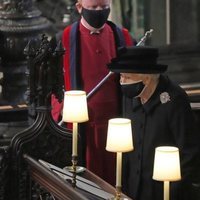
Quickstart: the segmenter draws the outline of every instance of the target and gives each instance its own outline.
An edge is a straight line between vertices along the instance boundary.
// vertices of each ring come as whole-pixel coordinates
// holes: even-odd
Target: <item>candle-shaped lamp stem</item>
[[[73,133],[71,134],[73,134],[72,138],[73,142],[71,143],[73,143],[72,148],[72,156],[77,156],[78,155],[77,151],[78,141],[78,125],[75,121],[73,124]]]
[[[122,152],[117,152],[117,159],[116,174],[116,187],[121,187],[121,183],[122,171]]]
[[[169,200],[169,181],[164,181],[164,200]]]

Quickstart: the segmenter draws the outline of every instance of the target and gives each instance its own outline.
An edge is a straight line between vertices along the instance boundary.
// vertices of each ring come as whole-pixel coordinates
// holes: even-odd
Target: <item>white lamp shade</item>
[[[107,138],[106,149],[107,151],[116,152],[125,152],[132,151],[133,149],[133,141],[132,134],[131,121],[130,119],[122,118],[113,118],[115,119],[110,119],[108,125]]]
[[[62,120],[65,122],[74,122],[78,123],[88,121],[88,110],[87,106],[86,93],[85,91],[77,90],[73,90],[65,92],[64,97],[63,116]]]
[[[179,154],[179,150],[177,147],[169,146],[160,146],[155,149],[154,167],[153,172],[153,178],[154,180],[163,181],[177,181],[181,179],[180,162]]]

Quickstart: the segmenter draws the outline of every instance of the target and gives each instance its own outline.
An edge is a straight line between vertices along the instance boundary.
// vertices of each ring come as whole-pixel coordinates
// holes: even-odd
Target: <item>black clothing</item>
[[[152,179],[155,148],[159,146],[175,146],[179,148],[181,165],[182,180],[171,183],[171,191],[170,189],[171,196],[170,200],[179,200],[190,199],[190,194],[188,189],[186,190],[182,189],[188,184],[191,184],[191,176],[194,164],[198,151],[198,141],[196,133],[193,131],[194,125],[194,120],[193,116],[187,95],[180,87],[170,81],[168,78],[161,75],[158,85],[154,93],[148,101],[143,106],[140,102],[140,99],[132,99],[126,98],[124,102],[124,117],[128,118],[132,120],[134,150],[131,152],[123,154],[123,192],[135,200],[163,200],[163,182],[156,181]]]

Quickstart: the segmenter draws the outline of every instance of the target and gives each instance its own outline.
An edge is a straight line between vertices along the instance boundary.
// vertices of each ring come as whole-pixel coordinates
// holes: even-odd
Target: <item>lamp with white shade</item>
[[[117,153],[116,176],[116,196],[113,198],[117,200],[123,199],[121,197],[121,191],[122,183],[121,185],[122,169],[122,153],[124,152],[128,152],[133,150],[133,143],[132,134],[131,121],[130,119],[122,118],[113,118],[115,119],[110,119],[108,123],[107,139],[106,146],[106,150],[111,152],[115,152]]]
[[[154,167],[153,172],[153,179],[159,181],[164,181],[164,200],[169,200],[170,192],[170,186],[169,182],[172,181],[176,181],[181,180],[180,160],[179,155],[179,150],[177,147],[169,146],[160,146],[155,149]]]
[[[78,123],[80,123],[88,121],[88,112],[86,96],[86,92],[81,90],[71,90],[65,92],[64,97],[63,116],[62,121],[66,122],[73,123],[72,140],[72,166],[68,168],[67,169],[73,172],[74,172],[74,176],[77,172],[79,170],[77,169],[78,155]]]

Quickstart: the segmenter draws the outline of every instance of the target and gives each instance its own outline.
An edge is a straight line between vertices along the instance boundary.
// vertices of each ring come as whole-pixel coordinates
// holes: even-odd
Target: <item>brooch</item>
[[[162,104],[167,103],[169,100],[170,102],[170,97],[168,92],[164,92],[160,94],[160,100]]]

